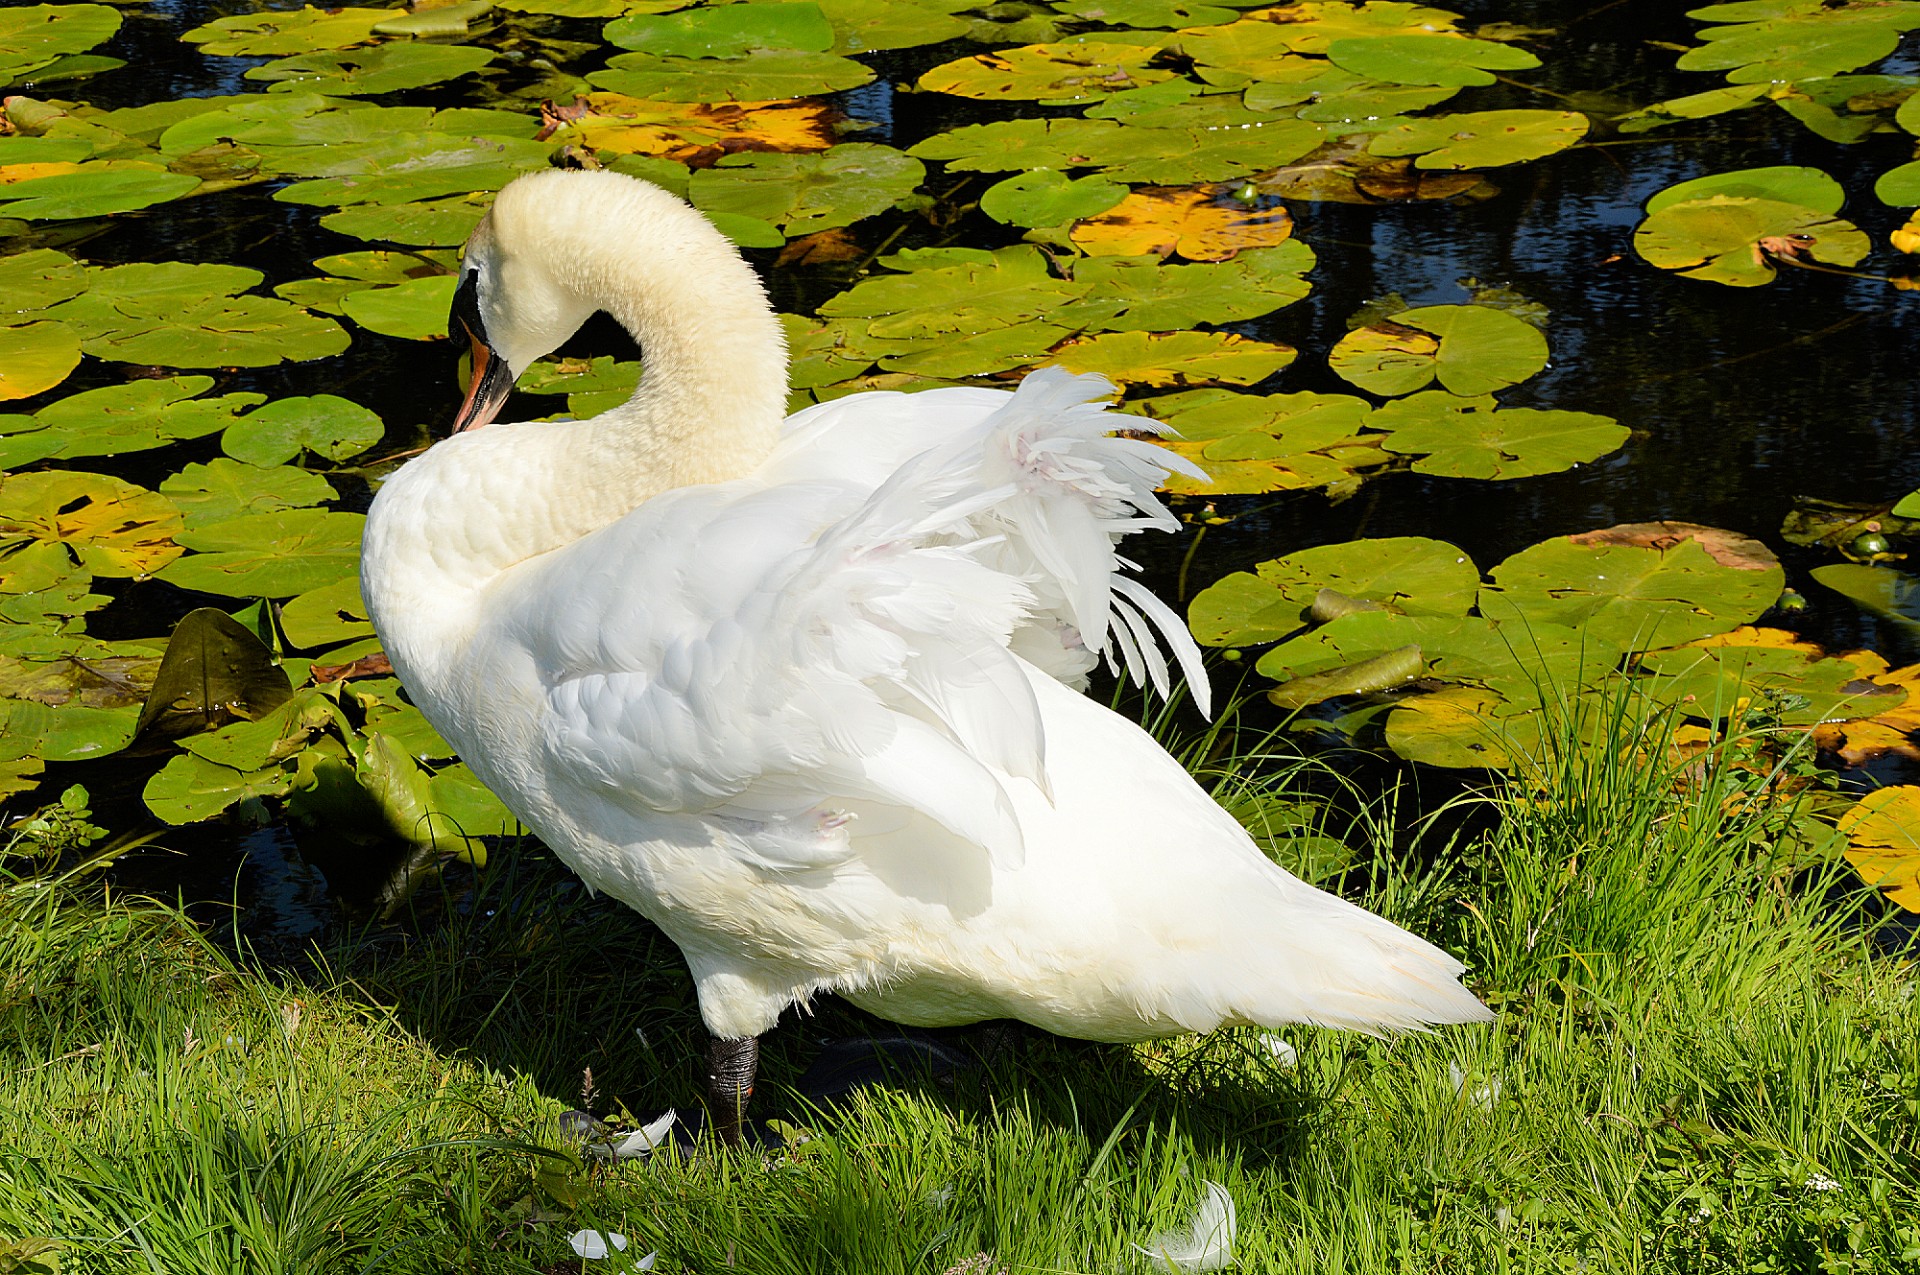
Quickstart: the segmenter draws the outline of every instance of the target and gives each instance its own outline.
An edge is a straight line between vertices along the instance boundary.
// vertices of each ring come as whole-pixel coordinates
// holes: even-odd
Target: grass
[[[1498,1023],[1383,1041],[1290,1028],[1298,1062],[1284,1067],[1258,1031],[1230,1031],[1129,1049],[1034,1038],[980,1075],[865,1092],[825,1113],[783,1094],[824,1037],[861,1031],[857,1014],[829,1004],[769,1040],[762,1091],[769,1109],[810,1136],[784,1155],[584,1164],[558,1137],[555,1115],[578,1103],[589,1067],[599,1114],[644,1118],[699,1094],[702,1039],[688,981],[670,944],[616,905],[593,900],[534,846],[503,857],[435,917],[341,941],[300,972],[225,953],[176,910],[91,887],[27,877],[0,886],[0,1271],[244,1273],[613,1271],[656,1248],[661,1272],[1111,1272],[1149,1269],[1133,1245],[1187,1224],[1207,1180],[1226,1185],[1238,1205],[1237,1263],[1248,1271],[1900,1271],[1920,1263],[1920,1020],[1907,963],[1881,953],[1820,874],[1782,862],[1781,780],[1743,741],[1724,741],[1678,766],[1642,755],[1646,724],[1623,705],[1592,748],[1553,748],[1467,818],[1448,844],[1409,848],[1406,829],[1378,804],[1348,800],[1346,889],[1463,954]],[[1274,845],[1320,874],[1338,869],[1297,762],[1230,754],[1194,763]],[[584,1263],[566,1242],[581,1227],[631,1236],[626,1258]]]

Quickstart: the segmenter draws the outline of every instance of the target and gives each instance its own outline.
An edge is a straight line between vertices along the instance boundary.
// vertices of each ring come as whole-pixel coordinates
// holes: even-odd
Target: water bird
[[[525,175],[506,186],[465,247],[449,334],[471,353],[470,387],[449,436],[386,480],[368,513],[361,578],[372,622],[415,703],[503,802],[588,884],[644,914],[681,948],[709,1031],[710,1107],[723,1138],[738,1140],[762,1036],[786,1009],[829,991],[896,1023],[931,1027],[1012,1018],[1070,1037],[1127,1042],[1230,1025],[1309,1023],[1374,1032],[1489,1017],[1459,980],[1462,964],[1422,939],[1281,869],[1146,731],[1080,692],[1102,658],[1166,689],[1176,664],[1204,708],[1208,685],[1192,637],[1114,551],[1128,532],[1179,527],[1153,492],[1182,459],[1117,427],[1106,380],[1043,368],[1011,390],[969,388],[851,394],[787,416],[787,349],[781,324],[751,266],[696,210],[658,187],[604,170]],[[628,402],[587,420],[493,424],[518,376],[604,310],[640,344],[645,374]]]

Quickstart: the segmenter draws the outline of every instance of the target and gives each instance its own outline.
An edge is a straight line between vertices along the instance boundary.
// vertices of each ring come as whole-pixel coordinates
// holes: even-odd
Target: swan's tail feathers
[[[1321,907],[1302,911],[1298,930],[1287,937],[1285,959],[1300,979],[1295,1005],[1269,1007],[1284,1019],[1373,1034],[1450,1024],[1488,1022],[1493,1014],[1460,982],[1465,966],[1438,947],[1388,921],[1335,896],[1320,894]]]
[[[984,540],[983,553],[992,564],[1027,581],[1036,596],[1036,610],[1070,647],[1084,647],[1083,674],[1098,657],[1164,696],[1171,690],[1170,651],[1202,712],[1210,712],[1210,687],[1197,647],[1181,618],[1128,573],[1134,566],[1114,552],[1121,537],[1140,528],[1177,531],[1180,523],[1153,494],[1171,471],[1205,478],[1190,462],[1145,439],[1113,436],[1115,428],[1157,433],[1159,426],[1146,418],[1118,417],[1104,409],[1115,388],[1104,376],[1072,374],[1054,366],[1031,373],[1008,400],[983,421],[981,432],[936,452],[936,467],[952,490],[941,511],[955,527],[964,521],[967,539]],[[1040,663],[1056,672],[1061,660]]]

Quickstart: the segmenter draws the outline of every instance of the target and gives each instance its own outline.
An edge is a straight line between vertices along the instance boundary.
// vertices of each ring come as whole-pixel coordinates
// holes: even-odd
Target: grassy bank
[[[622,1232],[663,1271],[1098,1272],[1147,1269],[1134,1244],[1186,1225],[1209,1180],[1237,1202],[1236,1262],[1247,1271],[1895,1271],[1920,1263],[1920,1029],[1909,967],[1872,946],[1819,882],[1781,866],[1762,774],[1704,755],[1676,778],[1616,745],[1546,762],[1446,853],[1376,855],[1347,888],[1466,956],[1497,1025],[1380,1042],[1299,1028],[1285,1033],[1292,1059],[1257,1031],[1232,1031],[1127,1050],[1033,1038],[958,1083],[873,1091],[824,1114],[782,1095],[825,1037],[862,1028],[841,1008],[782,1026],[766,1059],[768,1109],[811,1137],[782,1156],[582,1163],[560,1138],[555,1116],[578,1104],[589,1067],[599,1115],[646,1118],[698,1095],[700,1034],[688,983],[670,946],[617,906],[590,899],[537,849],[502,858],[444,917],[343,942],[299,974],[232,958],[169,908],[92,889],[21,879],[0,888],[0,1272],[393,1272],[621,1270],[573,1256],[566,1237],[586,1227]]]

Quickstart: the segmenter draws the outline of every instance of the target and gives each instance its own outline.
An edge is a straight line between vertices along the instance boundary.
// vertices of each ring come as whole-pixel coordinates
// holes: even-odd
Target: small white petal
[[[1292,1044],[1276,1033],[1264,1033],[1259,1038],[1260,1042],[1268,1051],[1277,1064],[1283,1068],[1291,1068],[1297,1065],[1297,1050]]]
[[[605,1233],[583,1229],[570,1235],[568,1243],[576,1254],[586,1259],[604,1259],[613,1251],[624,1251],[628,1244],[627,1237],[619,1233]]]
[[[663,1116],[633,1132],[608,1149],[615,1159],[633,1158],[647,1154],[664,1142],[667,1133],[676,1122],[677,1112],[670,1108]]]
[[[1169,1264],[1182,1272],[1201,1272],[1221,1269],[1233,1263],[1232,1251],[1237,1232],[1237,1220],[1234,1202],[1223,1186],[1207,1180],[1205,1193],[1188,1231],[1156,1235],[1148,1246],[1133,1245],[1157,1266]]]

